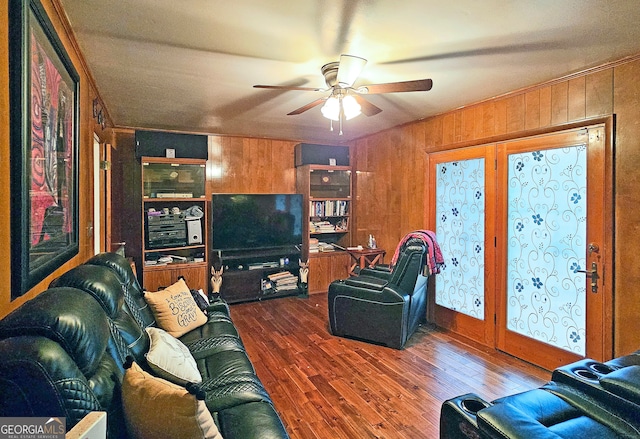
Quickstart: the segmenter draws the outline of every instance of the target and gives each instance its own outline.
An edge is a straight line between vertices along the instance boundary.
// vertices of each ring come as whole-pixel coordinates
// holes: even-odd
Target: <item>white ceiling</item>
[[[116,126],[296,140],[318,143],[336,144],[581,70],[640,52],[640,0],[173,0],[61,0],[102,97]],[[427,78],[434,82],[432,91],[375,95],[366,97],[384,111],[372,117],[360,116],[345,123],[343,137],[329,130],[329,122],[316,107],[298,116],[286,114],[324,95],[318,92],[255,89],[254,84],[289,85],[327,88],[319,69],[327,62],[337,61],[343,52],[369,60],[355,86]]]

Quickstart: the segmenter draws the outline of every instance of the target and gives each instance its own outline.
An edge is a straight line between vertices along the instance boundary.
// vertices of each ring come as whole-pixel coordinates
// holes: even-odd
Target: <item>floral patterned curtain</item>
[[[507,329],[529,337],[581,355],[585,353],[586,318],[585,313],[586,290],[585,275],[577,271],[586,268],[586,217],[587,213],[586,196],[586,145],[508,155],[508,229],[507,244],[508,248],[507,297]]]
[[[436,277],[436,303],[442,306],[481,320],[484,320],[484,279],[485,201],[485,161],[483,158],[437,164],[436,169],[436,235],[445,260],[445,265],[440,273]]]

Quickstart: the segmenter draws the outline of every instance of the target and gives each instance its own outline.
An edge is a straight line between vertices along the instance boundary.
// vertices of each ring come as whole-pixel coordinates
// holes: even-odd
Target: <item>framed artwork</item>
[[[79,77],[54,28],[39,0],[9,0],[9,27],[10,39],[9,67],[10,95],[11,229],[12,299],[22,295],[78,253],[78,175]]]

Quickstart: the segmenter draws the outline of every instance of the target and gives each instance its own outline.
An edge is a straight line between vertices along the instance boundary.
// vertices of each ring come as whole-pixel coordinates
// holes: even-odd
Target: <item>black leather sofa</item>
[[[486,438],[535,438],[547,439],[640,438],[640,350],[630,355],[620,357],[604,363],[586,359],[553,370],[551,381],[541,387],[488,402],[475,394],[462,395],[446,401],[442,405],[440,417],[440,439]]]
[[[376,269],[363,269],[360,274],[343,280],[337,280],[331,283],[328,290],[328,312],[331,331],[333,335],[362,340],[398,349],[403,349],[407,341],[426,318],[428,280],[427,261],[428,248],[424,241],[412,237],[401,246],[397,262],[392,270],[388,267]]]
[[[102,253],[64,274],[53,282],[49,289],[27,302],[0,321],[0,417],[66,417],[68,431],[91,411],[107,411],[108,438],[129,438],[124,419],[120,391],[125,370],[123,366],[128,357],[143,365],[150,341],[145,328],[155,325],[154,315],[145,302],[143,293],[126,259],[113,253]],[[287,438],[288,434],[267,393],[255,372],[229,314],[227,305],[222,301],[215,301],[208,307],[208,319],[205,324],[180,337],[195,359],[203,380],[200,386],[200,397],[204,393],[205,403],[224,439]],[[171,407],[167,407],[163,416],[171,417]]]

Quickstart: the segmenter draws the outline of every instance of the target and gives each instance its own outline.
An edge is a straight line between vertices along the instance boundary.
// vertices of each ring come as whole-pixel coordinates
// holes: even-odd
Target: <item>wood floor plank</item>
[[[444,400],[472,391],[489,400],[540,386],[550,379],[550,373],[514,358],[460,338],[428,324],[421,326],[401,351],[358,341],[331,336],[329,331],[326,294],[318,294],[303,298],[292,297],[232,305],[231,314],[258,375],[269,393],[292,439],[356,439],[367,438],[402,439],[438,438],[440,406]]]

